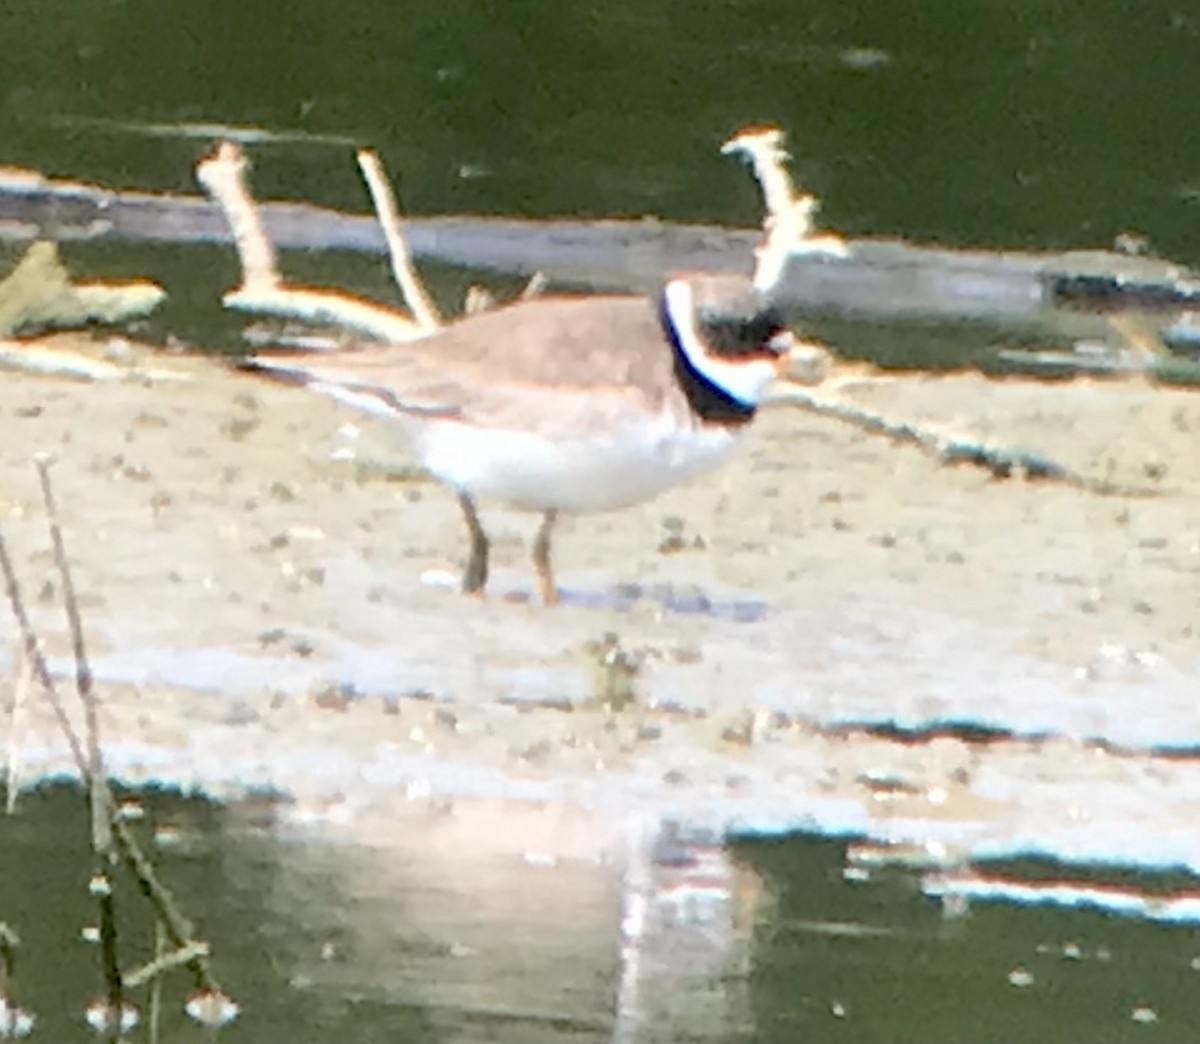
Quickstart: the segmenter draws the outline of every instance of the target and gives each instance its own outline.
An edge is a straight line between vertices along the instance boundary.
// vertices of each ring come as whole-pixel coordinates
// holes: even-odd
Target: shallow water
[[[224,808],[161,791],[125,796],[146,814],[134,824],[164,879],[213,951],[213,973],[242,1010],[219,1038],[392,1041],[823,1040],[890,1041],[898,1025],[915,1027],[926,1041],[1183,1039],[1200,1014],[1194,982],[1200,957],[1193,924],[1163,925],[1093,909],[1033,908],[1003,902],[950,904],[923,894],[921,869],[876,865],[846,840],[798,837],[784,841],[741,840],[724,850],[703,835],[671,827],[606,852],[585,845],[558,857],[538,846],[537,810],[472,810],[469,804],[413,805],[399,831],[352,844],[331,821],[302,823],[288,803],[268,799]],[[87,892],[86,802],[74,787],[46,786],[20,795],[16,816],[0,820],[0,873],[5,883],[4,916],[23,938],[9,996],[38,1017],[36,1039],[85,1040],[81,1008],[101,990],[94,949],[79,938],[96,913]],[[1195,884],[1192,878],[1070,868],[1046,861],[994,864],[979,869],[1025,881],[1062,878],[1163,895]],[[122,959],[127,970],[148,955],[151,922],[130,880],[116,879]],[[185,972],[164,980],[159,1039],[201,1039],[179,1008],[190,988]],[[503,843],[478,828],[499,816],[512,834]],[[148,998],[132,993],[144,1021],[130,1039],[147,1039]]]

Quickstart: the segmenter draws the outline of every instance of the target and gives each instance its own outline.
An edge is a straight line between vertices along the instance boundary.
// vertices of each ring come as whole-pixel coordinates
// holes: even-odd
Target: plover
[[[548,295],[519,301],[452,322],[423,340],[399,345],[375,344],[333,352],[256,356],[245,365],[267,376],[314,389],[394,422],[423,466],[456,494],[469,530],[470,550],[462,581],[464,592],[482,592],[488,576],[488,542],[475,501],[492,498],[544,516],[533,544],[533,561],[542,598],[547,604],[557,601],[549,547],[557,515],[608,511],[645,501],[723,460],[750,423],[769,384],[784,368],[794,339],[777,313],[755,289],[751,278],[717,273],[671,277],[658,295]]]

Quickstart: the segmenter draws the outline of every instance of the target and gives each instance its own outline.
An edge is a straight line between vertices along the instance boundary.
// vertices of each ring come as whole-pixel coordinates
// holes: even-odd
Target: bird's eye
[[[709,316],[702,320],[706,341],[711,349],[723,355],[739,355],[765,351],[775,353],[787,351],[791,345],[791,335],[784,323],[780,314],[773,309],[768,309],[748,315]]]

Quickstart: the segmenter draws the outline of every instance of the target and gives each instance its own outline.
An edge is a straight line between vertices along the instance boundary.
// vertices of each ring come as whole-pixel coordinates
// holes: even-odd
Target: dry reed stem
[[[115,856],[112,826],[112,795],[107,785],[99,736],[98,709],[75,588],[68,562],[59,514],[49,474],[50,460],[40,455],[34,461],[39,477],[52,545],[54,560],[59,577],[73,650],[76,692],[84,708],[86,750],[88,758],[87,774],[93,854],[93,889],[99,908],[101,963],[106,985],[106,998],[110,1012],[120,1013],[123,1009],[124,987],[119,965],[115,900],[110,871]],[[111,1037],[114,1041],[120,1037],[120,1017],[112,1019]]]
[[[158,1044],[162,1006],[162,991],[163,979],[161,974],[155,973],[151,978],[148,1023],[148,1033],[150,1044]],[[165,930],[161,922],[156,919],[154,927],[154,958],[151,964],[156,964],[164,957],[166,941]],[[126,982],[133,986],[140,969],[126,975]]]
[[[66,712],[27,612],[6,540],[0,530],[0,570],[4,575],[7,596],[21,635],[22,643],[32,674],[47,695],[59,726],[70,748],[72,757],[83,782],[88,786],[93,808],[100,804],[108,813],[108,828],[117,850],[137,880],[142,894],[150,901],[174,946],[180,950],[188,949],[188,964],[200,989],[221,993],[220,987],[210,970],[207,945],[195,939],[194,927],[178,908],[172,895],[159,879],[153,867],[124,821],[111,815],[114,804],[105,778],[94,777],[90,769],[92,763],[100,763],[99,753],[98,722],[94,718],[96,750],[88,757]],[[66,565],[65,549],[60,553],[62,527],[58,527],[55,557],[64,576],[64,596],[69,602],[68,617],[79,621],[78,605]],[[94,702],[91,674],[83,655],[82,630],[72,627],[72,634],[76,650],[76,679],[86,679],[86,700]],[[110,978],[110,1004],[115,963],[115,918],[110,902],[108,913],[113,934],[111,960],[106,956],[106,976]],[[38,461],[39,474],[44,474],[45,489],[49,489],[49,474],[44,462]],[[97,787],[103,791],[99,801],[93,796]],[[102,903],[102,942],[104,938],[104,908]],[[50,492],[48,511],[54,502]],[[56,510],[51,526],[57,526]]]
[[[243,272],[241,285],[224,295],[223,304],[232,309],[300,319],[312,323],[331,322],[357,330],[370,337],[388,341],[411,341],[423,336],[425,331],[409,317],[363,298],[329,289],[289,287],[284,284],[278,269],[276,253],[266,234],[259,211],[247,186],[245,176],[248,163],[242,148],[230,142],[224,142],[197,166],[197,179],[225,214],[233,235]]]
[[[6,762],[6,814],[10,816],[14,814],[20,786],[21,752],[20,743],[24,722],[24,711],[32,681],[32,664],[22,645],[16,649],[16,674],[12,698],[9,710],[9,741]]]
[[[416,273],[403,231],[395,195],[377,154],[373,150],[359,149],[356,154],[360,170],[369,190],[388,247],[393,275],[418,326],[427,334],[441,326],[441,317]]]
[[[72,644],[76,692],[84,708],[85,739],[88,762],[87,776],[91,801],[93,851],[107,862],[111,857],[113,846],[111,827],[112,816],[99,736],[98,708],[94,690],[93,677],[87,657],[82,621],[72,577],[67,560],[60,519],[49,475],[50,460],[39,455],[34,462],[37,470],[47,517],[55,564],[58,572]]]
[[[4,575],[7,598],[21,635],[21,643],[34,677],[48,698],[57,723],[70,748],[73,760],[84,781],[88,778],[87,761],[77,735],[69,718],[40,648],[38,640],[29,618],[6,542],[0,532],[0,571]]]

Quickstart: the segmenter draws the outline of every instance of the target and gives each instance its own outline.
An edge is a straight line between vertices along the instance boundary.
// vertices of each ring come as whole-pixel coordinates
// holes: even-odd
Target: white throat
[[[666,311],[679,344],[693,367],[706,379],[747,408],[754,408],[760,403],[767,387],[776,376],[776,366],[771,361],[759,358],[736,360],[725,359],[706,350],[696,325],[693,289],[687,281],[679,279],[668,282],[664,291]]]

